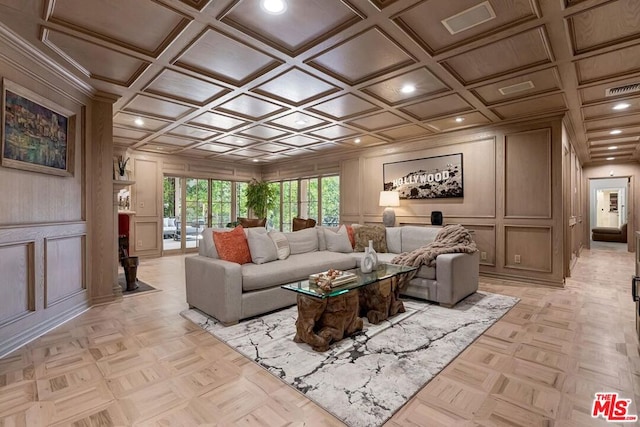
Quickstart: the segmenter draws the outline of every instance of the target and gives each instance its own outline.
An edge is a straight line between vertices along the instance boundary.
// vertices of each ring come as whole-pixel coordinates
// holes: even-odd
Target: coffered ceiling
[[[268,13],[259,0],[0,0],[1,25],[17,34],[97,90],[118,95],[113,118],[115,143],[132,149],[254,164],[293,160],[317,153],[330,153],[429,137],[453,130],[567,113],[583,163],[639,159],[640,115],[640,0],[286,0],[284,13]],[[638,83],[637,90],[608,95],[606,89]],[[613,109],[621,103],[629,105],[623,109]]]

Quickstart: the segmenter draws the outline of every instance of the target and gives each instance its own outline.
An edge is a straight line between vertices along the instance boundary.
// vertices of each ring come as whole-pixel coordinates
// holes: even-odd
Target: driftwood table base
[[[361,316],[366,316],[370,323],[377,324],[399,313],[404,313],[405,309],[403,303],[399,299],[399,289],[397,281],[394,277],[379,282],[371,284],[360,289],[359,291],[360,312]]]
[[[299,294],[297,298],[298,316],[296,323],[296,334],[293,340],[298,343],[303,342],[308,344],[316,351],[327,351],[331,342],[338,341],[363,329],[363,321],[359,316],[359,290],[354,290],[344,294],[324,299],[315,298]]]

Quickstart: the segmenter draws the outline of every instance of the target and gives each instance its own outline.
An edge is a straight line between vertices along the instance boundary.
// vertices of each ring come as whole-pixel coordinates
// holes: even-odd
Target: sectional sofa
[[[296,293],[280,289],[281,285],[305,279],[311,274],[332,268],[344,270],[358,267],[364,254],[342,244],[344,238],[339,235],[345,231],[334,227],[316,227],[289,233],[282,233],[286,238],[290,253],[286,258],[266,262],[255,258],[259,250],[252,250],[253,262],[240,264],[220,259],[213,238],[213,229],[204,229],[198,255],[185,257],[186,291],[187,303],[227,325],[236,323],[240,320],[296,304]],[[436,268],[422,266],[401,294],[436,302],[446,306],[452,306],[478,289],[479,257],[477,253],[471,254],[446,254],[436,257]],[[378,253],[379,262],[390,262],[397,254],[414,250],[433,241],[439,229],[430,227],[405,226],[385,228],[387,253]],[[251,248],[253,241],[265,241],[266,229],[244,229]],[[227,233],[230,229],[215,229]]]

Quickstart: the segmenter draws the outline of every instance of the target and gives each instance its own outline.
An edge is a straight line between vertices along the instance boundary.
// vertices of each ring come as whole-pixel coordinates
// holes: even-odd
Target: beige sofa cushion
[[[318,231],[314,228],[309,228],[297,231],[284,233],[289,243],[291,255],[317,251],[318,249]]]
[[[267,288],[287,284],[299,280],[308,279],[309,275],[333,268],[343,270],[355,268],[357,262],[348,254],[344,254],[325,251],[316,251],[302,254],[293,254],[284,260],[278,260],[264,264],[259,265],[253,264],[246,264],[242,265],[242,287],[244,292]]]
[[[442,228],[436,227],[408,226],[403,226],[401,229],[401,236],[402,252],[410,252],[434,241],[436,236],[441,229]]]

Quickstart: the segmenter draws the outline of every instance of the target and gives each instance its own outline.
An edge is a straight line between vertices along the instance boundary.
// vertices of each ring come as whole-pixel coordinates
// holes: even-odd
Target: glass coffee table
[[[370,273],[364,273],[359,269],[345,270],[355,275],[354,280],[325,291],[316,284],[310,283],[308,279],[281,286],[287,290],[297,292],[298,318],[296,322],[296,334],[293,341],[307,343],[316,351],[327,351],[331,342],[338,341],[363,329],[363,321],[361,315],[366,316],[370,322],[376,324],[398,313],[405,311],[403,303],[399,299],[398,277],[416,271],[417,267],[404,266],[392,264],[380,264],[376,270]]]

